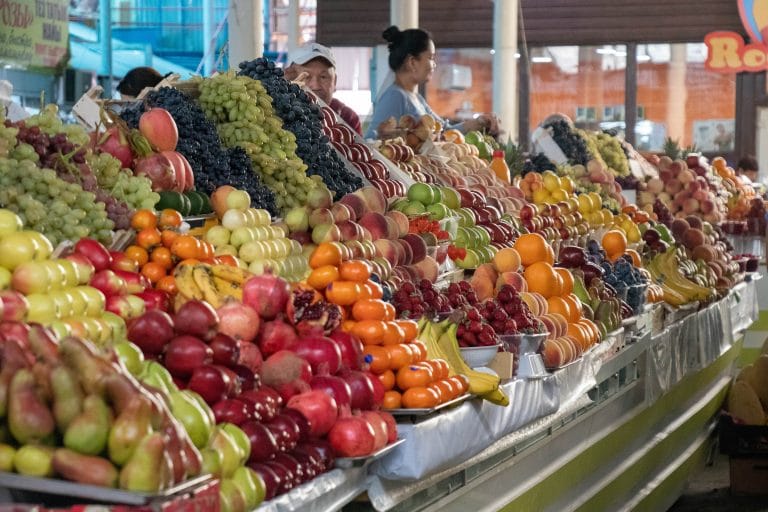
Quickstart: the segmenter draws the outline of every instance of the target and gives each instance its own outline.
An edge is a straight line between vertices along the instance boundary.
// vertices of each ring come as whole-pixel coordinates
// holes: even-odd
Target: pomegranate
[[[339,370],[341,366],[341,354],[339,349],[335,342],[329,338],[319,336],[315,336],[300,340],[294,349],[295,353],[309,362],[315,375],[321,375],[336,374]]]
[[[293,396],[288,402],[286,407],[296,409],[308,420],[310,427],[310,434],[314,437],[318,437],[327,433],[337,420],[338,412],[338,408],[334,399],[326,393],[318,390],[314,390]]]
[[[364,348],[362,343],[356,336],[338,329],[328,335],[336,344],[340,350],[341,356],[342,367],[353,370],[361,370],[363,362],[363,352]]]
[[[255,373],[259,374],[263,361],[262,355],[256,344],[238,341],[239,351],[239,356],[238,363],[248,368]]]
[[[258,343],[263,355],[268,356],[281,350],[293,350],[298,340],[296,332],[292,326],[278,319],[263,324],[259,336]]]
[[[341,378],[333,376],[320,375],[312,377],[310,381],[310,387],[314,390],[318,390],[323,391],[333,397],[339,407],[351,407],[351,391],[348,384]]]
[[[254,309],[238,301],[234,300],[226,303],[217,310],[219,320],[218,331],[228,335],[237,340],[242,340],[248,342],[252,342],[255,338],[259,330],[260,317]]]
[[[375,375],[368,371],[365,371],[364,374],[368,379],[371,383],[374,391],[373,396],[373,404],[372,409],[378,409],[382,406],[384,398],[385,391],[382,381]]]
[[[134,157],[132,150],[125,133],[116,126],[113,126],[105,132],[97,142],[98,150],[104,153],[108,153],[119,160],[122,168],[131,168]],[[96,132],[93,133],[95,137]]]
[[[136,159],[134,163],[134,174],[137,176],[146,176],[152,183],[152,190],[155,192],[175,190],[176,184],[176,180],[173,167],[169,159],[162,154],[155,153],[145,157]]]
[[[387,444],[391,443],[397,440],[397,434],[398,434],[396,421],[391,413],[384,411],[376,411],[377,414],[383,419],[387,426],[387,437],[388,435]]]
[[[375,441],[373,450],[377,451],[387,445],[388,439],[388,427],[383,418],[375,411],[363,411],[360,416],[370,424],[374,432]]]
[[[289,294],[289,284],[283,279],[270,273],[265,274],[249,278],[243,285],[243,303],[253,308],[260,317],[267,320],[273,319],[285,309]]]
[[[290,322],[295,325],[300,336],[322,336],[332,332],[341,325],[341,310],[337,305],[328,303],[313,289],[298,287],[293,290],[287,303],[286,313]]]
[[[328,433],[328,440],[337,456],[344,457],[353,457],[366,456],[373,453],[376,439],[374,430],[366,420],[358,416],[351,416],[338,419]]]
[[[160,108],[152,108],[143,113],[139,120],[139,130],[151,145],[159,151],[174,151],[178,142],[178,128],[172,116],[167,110]]]
[[[373,382],[364,372],[351,370],[341,371],[339,375],[349,386],[351,393],[351,405],[352,409],[360,409],[369,410],[373,408],[375,402],[374,397],[374,387]]]
[[[174,317],[174,323],[176,331],[180,334],[187,334],[198,337],[206,341],[210,340],[215,336],[219,322],[219,318],[214,308],[206,302],[196,300],[192,300],[183,304],[176,313]]]
[[[134,343],[143,351],[145,355],[158,355],[164,350],[166,343],[174,337],[173,324],[171,317],[167,313],[157,310],[151,310],[134,319],[128,324],[127,335],[128,340]]]
[[[268,358],[264,363],[261,372],[262,383],[275,389],[285,401],[294,395],[309,390],[309,383],[312,373],[311,368],[309,363],[294,353],[289,351],[279,351]]]

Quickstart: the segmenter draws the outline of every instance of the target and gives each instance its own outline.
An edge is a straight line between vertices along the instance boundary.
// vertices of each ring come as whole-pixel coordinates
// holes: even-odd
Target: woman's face
[[[418,83],[423,83],[429,81],[432,77],[436,64],[436,50],[433,42],[429,41],[428,48],[415,57],[411,57],[412,61],[413,71]]]

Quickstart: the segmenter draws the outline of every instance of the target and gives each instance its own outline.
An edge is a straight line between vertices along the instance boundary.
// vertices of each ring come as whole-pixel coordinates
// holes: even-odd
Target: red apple
[[[200,395],[208,404],[212,406],[226,398],[230,385],[228,376],[222,371],[221,367],[208,364],[195,368],[187,385],[187,389],[194,391]]]
[[[165,348],[164,355],[164,365],[174,377],[185,378],[189,377],[195,369],[201,366],[212,362],[213,350],[198,338],[187,335],[181,335],[172,339]]]

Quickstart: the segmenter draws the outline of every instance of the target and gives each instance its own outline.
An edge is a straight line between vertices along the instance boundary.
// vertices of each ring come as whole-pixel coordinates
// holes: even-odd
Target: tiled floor
[[[764,496],[735,496],[730,493],[729,461],[727,456],[718,454],[711,466],[707,466],[695,473],[689,481],[686,490],[681,498],[667,512],[768,512],[768,487]]]

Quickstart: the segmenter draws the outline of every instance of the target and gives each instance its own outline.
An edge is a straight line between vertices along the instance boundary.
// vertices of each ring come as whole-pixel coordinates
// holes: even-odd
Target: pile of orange
[[[627,251],[627,238],[623,231],[617,229],[613,229],[606,232],[603,236],[601,242],[602,246],[605,251],[608,258],[611,262],[615,262],[620,257]]]
[[[236,264],[233,258],[214,258],[214,246],[189,234],[183,234],[179,232],[183,219],[179,212],[172,209],[165,209],[157,213],[146,208],[135,211],[131,219],[131,226],[136,232],[135,242],[125,249],[125,256],[139,264],[139,272],[152,283],[154,287],[172,293],[176,293],[176,287],[173,270],[177,264],[193,264],[198,262]]]
[[[460,376],[450,376],[448,363],[443,360],[427,360],[427,347],[417,339],[418,325],[414,320],[396,320],[396,311],[393,305],[382,300],[383,293],[380,285],[371,279],[371,268],[365,260],[343,260],[343,253],[338,245],[331,243],[320,243],[310,256],[309,264],[311,271],[305,283],[324,296],[328,302],[338,305],[342,313],[342,329],[360,339],[364,346],[364,353],[371,372],[378,376],[385,389],[384,408],[431,408],[457,397],[467,391],[468,383]]]

